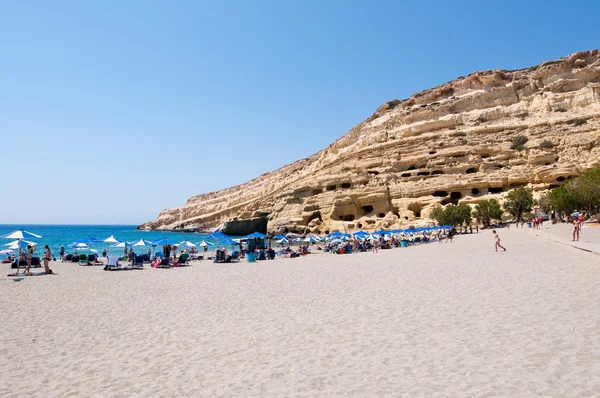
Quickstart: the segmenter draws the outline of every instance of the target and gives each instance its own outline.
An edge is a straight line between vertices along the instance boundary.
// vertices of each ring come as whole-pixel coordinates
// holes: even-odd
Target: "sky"
[[[600,46],[600,1],[464,1],[238,0],[202,1],[88,0],[0,1],[0,136],[5,177],[0,192],[0,223],[135,224],[153,220],[162,209],[182,205],[190,196],[233,186],[320,151],[373,113],[383,102],[408,96],[478,70],[522,68]]]

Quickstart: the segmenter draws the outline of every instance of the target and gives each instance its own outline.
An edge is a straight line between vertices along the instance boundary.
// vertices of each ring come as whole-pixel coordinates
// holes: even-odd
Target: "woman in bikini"
[[[45,249],[44,256],[43,260],[45,269],[45,274],[52,274],[52,270],[49,267],[49,262],[51,261],[52,255],[51,257],[51,252],[48,245],[45,245],[44,247]]]
[[[25,271],[25,275],[31,275],[30,271],[33,253],[33,247],[32,245],[28,245],[27,248],[27,258],[26,256],[27,266]]]
[[[501,247],[499,235],[497,234],[495,230],[492,231],[495,237],[495,249],[496,253],[498,251],[498,247],[502,248],[505,252],[506,251],[506,247],[505,249],[502,245]]]

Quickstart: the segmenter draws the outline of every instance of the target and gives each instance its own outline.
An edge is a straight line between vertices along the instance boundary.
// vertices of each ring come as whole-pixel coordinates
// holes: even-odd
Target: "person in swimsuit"
[[[581,225],[580,221],[578,218],[574,218],[576,219],[573,222],[574,227],[573,230],[573,237],[572,241],[579,241],[579,237]]]
[[[43,260],[45,269],[45,274],[52,274],[52,270],[49,267],[49,261],[50,263],[52,257],[51,252],[48,245],[45,245],[44,247],[45,249],[44,256]]]
[[[505,249],[502,245],[501,247],[499,235],[497,234],[495,230],[494,230],[492,231],[495,237],[495,251],[497,252],[499,247],[506,251],[506,247]]]
[[[65,262],[66,254],[64,247],[65,246],[61,246],[61,247],[59,252],[61,261],[63,263]]]
[[[26,256],[27,262],[27,266],[25,271],[25,275],[31,275],[30,271],[33,253],[34,250],[33,249],[32,245],[28,245],[27,248],[27,258]]]

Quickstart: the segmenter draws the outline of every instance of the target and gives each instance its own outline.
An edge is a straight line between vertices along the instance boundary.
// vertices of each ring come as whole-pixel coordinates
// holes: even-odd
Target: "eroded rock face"
[[[531,68],[513,71],[498,70],[478,72],[429,90],[418,93],[405,100],[394,100],[383,105],[370,117],[327,148],[308,158],[296,162],[237,186],[192,197],[181,207],[163,210],[155,221],[141,225],[140,229],[207,230],[225,226],[228,221],[268,217],[267,229],[272,232],[308,232],[325,233],[336,230],[387,228],[427,224],[429,211],[437,204],[460,203],[474,204],[493,197],[502,199],[510,189],[527,184],[538,193],[561,184],[600,162],[600,50],[578,53]],[[524,135],[529,140],[519,148],[511,149],[513,138]]]

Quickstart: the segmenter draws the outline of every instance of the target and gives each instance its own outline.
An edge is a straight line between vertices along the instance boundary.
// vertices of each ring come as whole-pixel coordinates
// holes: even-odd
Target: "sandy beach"
[[[51,264],[58,275],[25,278],[19,281],[6,276],[11,270],[4,264],[1,277],[0,397],[41,396],[243,396],[247,397],[288,396],[593,396],[600,393],[600,257],[541,238],[531,229],[499,230],[507,252],[494,253],[491,231],[456,238],[455,242],[348,255],[316,254],[297,259],[279,259],[271,262],[226,264],[196,262],[192,267],[104,273],[101,267],[82,267],[71,264]]]

